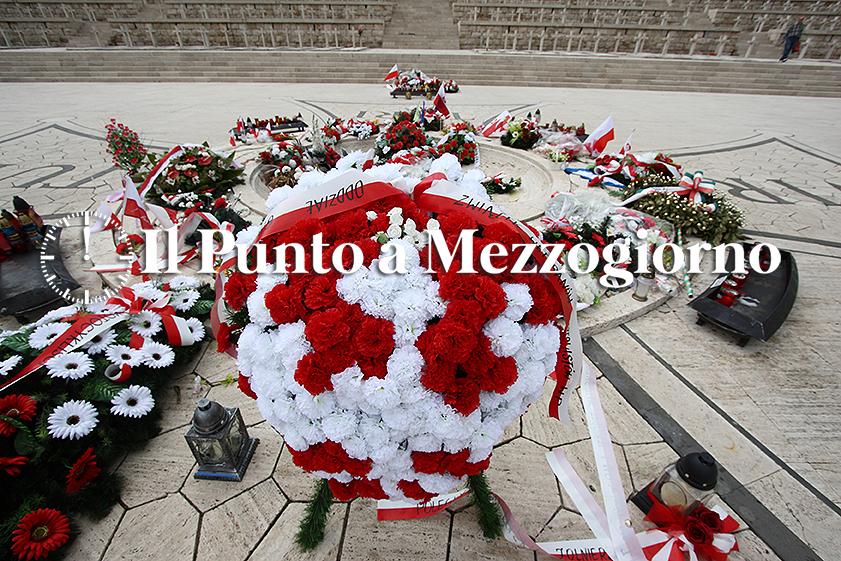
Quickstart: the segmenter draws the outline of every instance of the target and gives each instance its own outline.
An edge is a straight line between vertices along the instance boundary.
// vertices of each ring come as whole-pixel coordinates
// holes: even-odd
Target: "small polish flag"
[[[90,233],[96,233],[113,229],[121,225],[119,218],[114,214],[109,205],[105,202],[101,202],[94,214],[92,223],[90,227]]]
[[[234,147],[236,147],[236,143],[235,139],[233,135],[232,134],[229,138],[229,144]]]
[[[243,121],[241,117],[237,119],[236,125],[236,129],[239,133],[240,132],[243,130]]]
[[[505,127],[512,118],[511,114],[506,110],[501,113],[481,129],[480,132],[484,137],[488,138],[502,135]]]
[[[625,142],[619,152],[619,154],[625,156],[623,155],[627,154],[631,152],[631,145],[630,143],[633,132],[632,133]]]
[[[446,119],[450,116],[450,112],[446,105],[446,100],[444,88],[443,82],[433,100],[433,105],[437,111],[443,115]]]
[[[142,198],[139,194],[135,185],[130,178],[126,177],[123,179],[125,192],[124,207],[123,211],[124,215],[133,217],[138,219],[144,229],[152,229],[153,227],[147,208]]]
[[[395,64],[386,75],[383,81],[386,82],[390,80],[395,79],[398,77],[399,73],[397,64]]]
[[[614,139],[614,125],[612,116],[610,116],[589,135],[583,144],[594,158],[601,154],[608,143]]]

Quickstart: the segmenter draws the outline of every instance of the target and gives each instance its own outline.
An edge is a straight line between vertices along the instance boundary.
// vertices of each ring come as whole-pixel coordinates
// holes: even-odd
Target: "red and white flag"
[[[589,135],[583,144],[594,158],[602,153],[609,142],[614,139],[614,125],[612,116],[610,116]]]
[[[398,66],[399,65],[395,64],[386,75],[383,81],[386,82],[397,78],[399,74]]]
[[[127,176],[123,178],[124,186],[124,205],[123,214],[137,219],[140,221],[142,228],[147,229],[152,229],[153,227],[146,205],[143,199],[139,194],[134,182]]]
[[[501,113],[483,127],[481,128],[480,133],[487,138],[501,136],[507,124],[512,118],[511,114],[506,110]]]
[[[119,218],[114,214],[107,202],[103,201],[94,213],[92,222],[90,226],[90,233],[96,233],[113,229],[121,225]]]
[[[443,82],[433,100],[433,105],[437,111],[443,115],[446,118],[450,116],[450,112],[446,104],[446,99]]]

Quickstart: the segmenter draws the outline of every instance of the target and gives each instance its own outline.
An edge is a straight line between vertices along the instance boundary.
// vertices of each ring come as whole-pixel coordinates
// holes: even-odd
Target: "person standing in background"
[[[796,48],[799,44],[801,36],[804,30],[804,16],[799,16],[796,21],[789,26],[784,37],[784,49],[782,55],[779,60],[782,62],[787,62],[789,55],[792,51],[799,51],[799,47]]]

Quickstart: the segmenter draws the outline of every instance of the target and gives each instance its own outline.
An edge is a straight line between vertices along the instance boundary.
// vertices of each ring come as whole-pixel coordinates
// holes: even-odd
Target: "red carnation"
[[[264,298],[264,302],[269,311],[272,318],[276,323],[281,324],[291,323],[296,321],[301,318],[299,308],[297,304],[294,300],[299,294],[295,287],[282,284],[278,284],[267,293]]]
[[[32,420],[35,416],[37,412],[37,404],[35,400],[28,396],[20,394],[12,394],[0,398],[0,416],[16,419],[22,422],[27,422]],[[9,437],[17,431],[16,427],[10,423],[0,420],[0,436]]]
[[[202,157],[198,159],[197,163],[202,166],[209,166],[213,161],[213,157],[209,155]]]
[[[311,310],[316,310],[334,307],[338,301],[338,294],[336,290],[336,279],[331,276],[318,276],[311,281],[303,290],[303,302],[306,307]]]
[[[101,469],[97,464],[93,448],[88,448],[76,461],[70,469],[66,477],[66,492],[70,495],[76,494],[101,474]]]
[[[68,519],[64,514],[57,510],[49,508],[42,508],[29,513],[22,517],[12,535],[12,542],[11,551],[22,561],[33,561],[44,558],[67,543],[70,536],[70,524]]]
[[[316,351],[329,351],[334,347],[344,344],[350,339],[351,332],[348,323],[350,312],[344,313],[337,309],[314,313],[307,322],[305,329],[305,335]]]
[[[718,514],[702,505],[699,506],[689,517],[697,519],[714,532],[720,532],[722,529],[722,520]]]
[[[354,336],[354,343],[357,351],[364,356],[373,358],[378,357],[387,357],[394,351],[394,324],[390,321],[369,316],[366,316],[363,320],[360,327],[356,332]]]
[[[328,484],[335,498],[340,501],[349,501],[356,497],[370,498],[375,499],[387,499],[388,497],[382,488],[379,480],[371,480],[365,478],[361,479],[354,479],[347,483],[341,483],[332,479],[328,480]]]
[[[559,298],[548,280],[542,275],[525,275],[534,304],[524,318],[527,323],[536,324],[544,324],[553,320],[562,312]]]
[[[6,475],[10,477],[16,477],[20,475],[22,471],[21,467],[28,463],[29,458],[25,456],[14,456],[12,457],[0,457],[0,472],[5,472]]]
[[[224,299],[230,308],[237,310],[241,309],[244,305],[248,296],[256,290],[256,274],[246,274],[238,272],[234,272],[230,277],[224,287]]]
[[[230,326],[224,322],[220,322],[218,329],[215,335],[217,343],[217,352],[226,352],[231,342],[230,337],[232,330]]]
[[[403,492],[405,496],[416,501],[425,502],[430,500],[436,496],[436,494],[425,491],[417,481],[411,481],[403,480],[398,483],[398,488]]]
[[[180,173],[179,172],[175,167],[171,167],[167,172],[166,174],[169,179],[173,179],[173,180],[178,178]]]

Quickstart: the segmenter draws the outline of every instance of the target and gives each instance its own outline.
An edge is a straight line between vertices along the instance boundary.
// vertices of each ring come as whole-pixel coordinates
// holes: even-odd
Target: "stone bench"
[[[350,19],[366,20],[377,19],[389,21],[392,13],[392,4],[380,2],[300,2],[261,0],[235,1],[218,0],[166,0],[160,7],[163,17],[185,18],[190,17],[201,17],[205,19],[232,18],[258,18],[343,20]]]
[[[563,51],[609,53],[703,54],[708,55],[735,55],[736,32],[732,29],[711,29],[699,27],[631,26],[550,23],[534,24],[523,22],[459,22],[459,35],[462,48],[497,50]]]
[[[47,17],[49,18],[7,17],[0,20],[0,46],[7,47],[62,47],[67,45],[69,32],[74,24],[71,20],[64,18]]]
[[[577,23],[608,23],[616,25],[626,25],[633,24],[640,25],[655,24],[664,25],[685,23],[688,11],[675,8],[651,8],[640,6],[590,5],[571,6],[559,4],[550,5],[530,3],[515,6],[504,3],[455,2],[453,6],[454,18],[458,21],[515,21]]]
[[[841,11],[814,12],[770,10],[711,9],[709,13],[710,19],[718,26],[732,26],[745,31],[761,31],[781,28],[785,28],[797,18],[803,16],[806,29],[813,28],[823,30],[830,30],[841,29]]]
[[[383,20],[344,20],[242,19],[139,19],[113,20],[114,31],[119,39],[116,44],[130,47],[145,46],[168,46],[235,47],[257,48],[264,47],[298,47],[303,48],[373,46],[382,45]],[[362,35],[357,31],[362,26]]]
[[[684,7],[688,6],[694,9],[708,11],[714,9],[737,9],[758,11],[763,10],[819,11],[832,11],[838,8],[838,0],[694,0],[686,1],[666,0],[670,6]]]
[[[14,0],[10,2],[0,2],[0,18],[17,17],[48,18],[65,18],[76,21],[87,21],[92,22],[105,21],[109,18],[124,17],[136,15],[142,7],[142,3],[135,0],[110,0],[102,1],[80,0]]]

